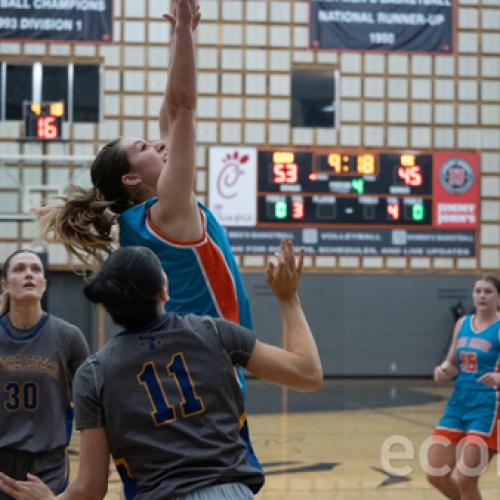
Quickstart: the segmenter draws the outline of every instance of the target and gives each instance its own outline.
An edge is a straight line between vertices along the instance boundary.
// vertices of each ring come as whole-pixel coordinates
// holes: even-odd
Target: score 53
[[[295,162],[295,156],[293,152],[273,152],[272,181],[273,184],[296,184],[298,181],[298,166]]]

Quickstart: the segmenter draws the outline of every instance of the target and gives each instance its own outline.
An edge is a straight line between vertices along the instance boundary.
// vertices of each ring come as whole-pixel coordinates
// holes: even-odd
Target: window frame
[[[84,123],[97,125],[102,122],[103,114],[103,62],[94,60],[86,61],[67,61],[49,60],[45,61],[35,60],[14,60],[8,59],[0,60],[0,121],[19,122],[23,122],[24,116],[17,119],[6,119],[7,99],[7,69],[8,65],[19,65],[32,66],[32,84],[31,101],[40,102],[47,99],[42,99],[43,83],[43,66],[59,66],[67,68],[67,94],[65,99],[67,110],[67,118],[63,118],[63,122],[70,123]],[[75,65],[97,66],[98,87],[99,85],[96,121],[74,121],[74,71]]]
[[[290,128],[303,128],[312,129],[317,128],[334,130],[339,128],[340,120],[340,74],[338,68],[330,66],[326,67],[318,66],[292,66],[290,74],[291,78],[290,83]],[[319,72],[324,73],[326,72],[331,73],[332,89],[333,95],[332,104],[333,122],[331,126],[314,124],[310,125],[300,124],[294,124],[294,113],[293,108],[296,101],[293,90],[294,76],[294,72],[304,71],[310,73]]]

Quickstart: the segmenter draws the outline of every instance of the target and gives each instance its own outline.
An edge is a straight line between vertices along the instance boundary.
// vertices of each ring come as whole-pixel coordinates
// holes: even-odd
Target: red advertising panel
[[[433,227],[441,229],[477,229],[479,225],[479,191],[480,169],[480,157],[478,152],[438,152],[433,154]]]

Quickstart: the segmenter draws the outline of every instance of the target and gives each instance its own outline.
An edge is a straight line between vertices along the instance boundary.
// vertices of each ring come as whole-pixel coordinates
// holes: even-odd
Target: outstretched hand
[[[266,282],[280,301],[285,301],[293,298],[296,294],[302,270],[304,258],[304,250],[299,251],[298,262],[296,263],[293,251],[293,246],[290,240],[282,240],[280,244],[280,250],[277,254],[277,265],[269,261],[266,274]]]
[[[29,474],[27,476],[27,481],[17,481],[2,473],[0,473],[0,490],[17,500],[51,500],[56,498],[47,485],[36,476]]]
[[[172,29],[176,28],[177,23],[191,25],[193,31],[195,30],[201,18],[200,6],[198,5],[197,0],[175,0],[172,14],[167,13],[162,16],[171,23]]]

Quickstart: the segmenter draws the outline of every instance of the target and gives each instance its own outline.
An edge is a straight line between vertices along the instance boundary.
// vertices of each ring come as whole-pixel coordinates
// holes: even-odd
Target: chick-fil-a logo
[[[241,167],[248,162],[249,156],[245,154],[240,157],[240,153],[236,151],[233,153],[228,153],[222,161],[224,165],[218,174],[216,183],[218,194],[222,197],[226,199],[234,198],[237,194],[236,187],[241,176],[245,174],[245,170]]]
[[[209,178],[209,208],[216,216],[221,224],[225,226],[255,226],[257,218],[257,150],[253,148],[233,147],[211,147],[209,153],[209,164],[208,168]]]

